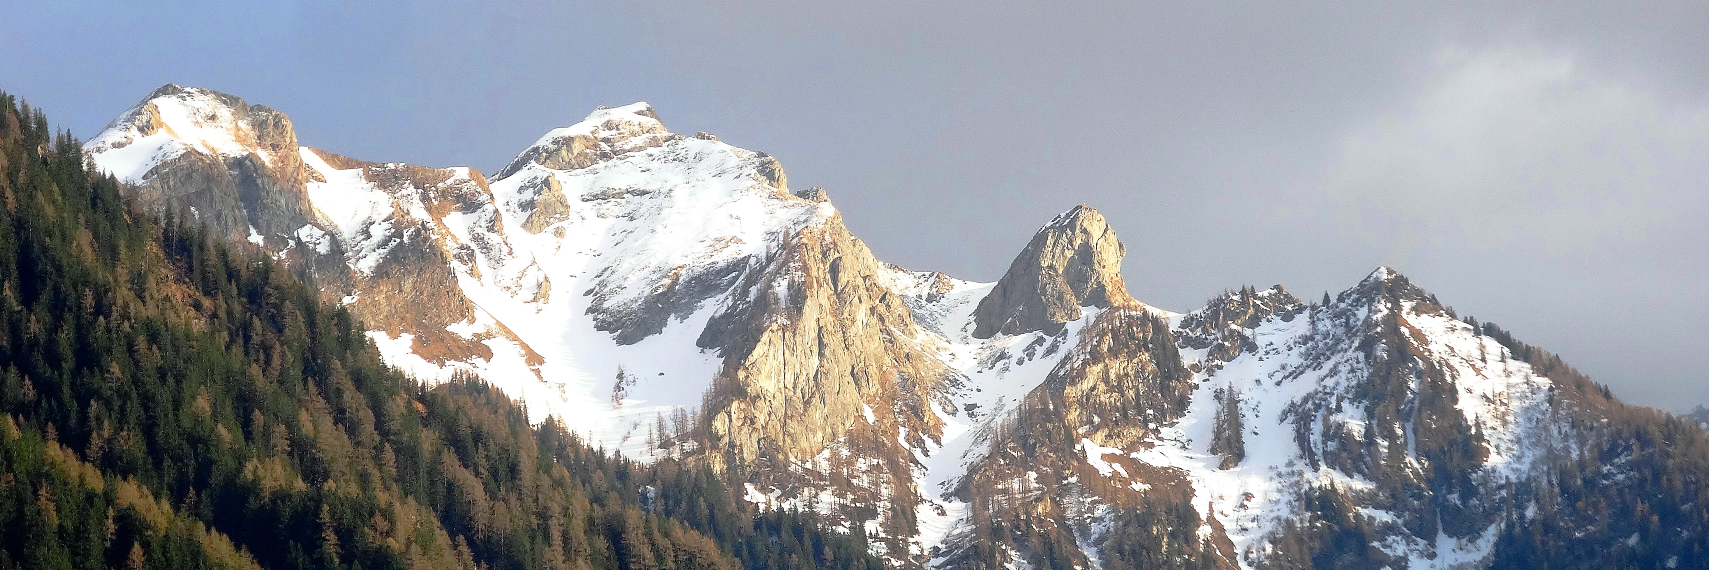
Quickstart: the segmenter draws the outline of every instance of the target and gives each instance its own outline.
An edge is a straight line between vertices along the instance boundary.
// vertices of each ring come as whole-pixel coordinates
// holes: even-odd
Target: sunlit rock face
[[[1120,273],[1120,264],[1126,250],[1101,214],[1088,206],[1078,206],[1054,219],[1037,233],[999,281],[989,296],[981,300],[975,312],[975,338],[989,338],[997,333],[1011,335],[1035,331],[1056,332],[1063,324],[1080,318],[1083,307],[1133,306],[1137,302],[1128,294]]]

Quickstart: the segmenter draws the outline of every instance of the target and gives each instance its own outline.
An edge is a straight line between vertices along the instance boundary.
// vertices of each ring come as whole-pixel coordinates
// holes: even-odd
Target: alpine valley
[[[29,156],[76,156],[97,181],[106,174],[135,213],[199,231],[238,258],[269,264],[358,329],[353,343],[411,377],[395,396],[421,407],[445,386],[494,388],[518,401],[517,421],[605,451],[581,451],[643,471],[669,467],[713,473],[741,517],[783,516],[855,545],[876,564],[898,568],[1709,568],[1709,441],[1697,423],[1622,402],[1560,359],[1491,324],[1464,317],[1393,269],[1379,267],[1337,294],[1306,301],[1281,287],[1237,287],[1183,313],[1150,305],[1122,281],[1124,246],[1100,212],[1082,205],[1045,222],[996,283],[981,283],[885,263],[849,232],[826,190],[792,187],[775,157],[725,144],[712,134],[673,134],[647,103],[597,109],[579,123],[548,131],[497,172],[364,161],[301,144],[284,113],[206,89],[167,85],[149,95],[79,147],[43,142]],[[154,490],[186,525],[232,535],[224,549],[262,552],[261,534],[236,532],[182,484]],[[372,440],[376,416],[287,417],[292,436]],[[259,486],[292,488],[319,468],[287,454],[236,468]],[[697,567],[682,556],[648,563],[512,553],[520,567]],[[638,477],[611,482],[652,521],[651,504],[694,499]],[[497,568],[513,541],[484,550],[454,544],[445,564]],[[313,554],[275,558],[296,567],[384,566]],[[86,442],[59,447],[60,461],[101,465]],[[12,404],[7,437],[42,428]],[[262,429],[241,409],[224,429],[239,436]],[[791,559],[786,567],[822,567],[820,556]],[[377,515],[381,529],[401,527],[400,515]],[[24,182],[9,170],[8,206]],[[569,548],[580,536],[526,548]],[[487,478],[488,492],[505,494],[505,479]],[[706,547],[755,568],[727,546]],[[95,407],[73,398],[68,418]],[[277,365],[261,361],[254,375],[271,376]]]

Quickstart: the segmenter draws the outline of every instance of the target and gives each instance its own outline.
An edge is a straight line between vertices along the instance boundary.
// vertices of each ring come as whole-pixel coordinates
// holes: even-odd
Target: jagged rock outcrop
[[[655,111],[644,102],[617,108],[601,108],[580,123],[550,132],[497,173],[495,178],[506,178],[520,171],[531,164],[554,170],[575,170],[590,166],[598,162],[659,146],[672,140],[678,140],[683,137],[669,132],[659,120]]]
[[[989,338],[997,334],[1016,334],[1033,331],[1057,332],[1064,323],[1080,318],[1084,305],[1102,308],[1136,306],[1137,302],[1128,293],[1120,274],[1120,264],[1126,250],[1102,215],[1092,208],[1082,205],[1058,216],[1038,231],[988,296],[981,300],[974,314],[974,337]]]
[[[571,211],[569,199],[564,195],[561,183],[553,176],[538,177],[524,191],[530,198],[520,206],[530,212],[521,226],[530,233],[540,233],[550,226],[568,219]]]
[[[481,264],[475,260],[472,244],[463,242],[447,225],[447,217],[455,214],[470,242],[502,231],[496,214],[480,215],[491,208],[491,194],[484,177],[470,169],[432,168],[400,163],[373,163],[305,147],[302,152],[311,154],[310,171],[318,186],[335,177],[357,181],[371,189],[384,204],[375,204],[363,215],[333,211],[326,238],[351,251],[345,265],[348,282],[342,298],[369,327],[393,337],[409,333],[417,355],[438,362],[492,357],[491,350],[481,342],[483,335],[468,337],[447,332],[449,326],[474,319],[476,309],[459,287],[455,270],[460,266],[478,274]],[[326,192],[339,192],[344,188],[326,188]]]
[[[1114,308],[1103,312],[1083,330],[1079,341],[1046,380],[1042,390],[1059,398],[1063,419],[1081,436],[1107,447],[1129,448],[1163,425],[1180,417],[1187,409],[1194,386],[1191,381],[1192,373],[1184,368],[1168,323],[1144,310]]]
[[[234,243],[258,236],[285,236],[317,220],[303,190],[306,172],[297,153],[298,146],[293,126],[284,114],[262,105],[249,105],[239,98],[218,92],[169,84],[160,88],[86,144],[88,154],[108,156],[103,168],[136,187],[134,194],[141,204],[191,217]]]
[[[1017,557],[1035,566],[1048,565],[1052,559],[1090,566],[1090,558],[1074,551],[1098,536],[1092,527],[1106,517],[1119,524],[1126,509],[1143,509],[1154,512],[1150,532],[1167,532],[1157,543],[1168,546],[1154,558],[1128,561],[1137,566],[1234,568],[1232,544],[1198,539],[1194,530],[1207,523],[1191,508],[1191,482],[1178,470],[1143,463],[1121,455],[1122,451],[1133,451],[1187,411],[1194,389],[1193,374],[1184,368],[1168,323],[1145,309],[1115,308],[1101,311],[1079,330],[1076,343],[1063,355],[1042,384],[1027,394],[1012,418],[1000,420],[990,438],[990,450],[967,472],[955,494],[974,507],[968,524],[1014,546]],[[982,549],[953,540],[945,568],[977,568],[990,565]],[[1112,543],[1112,552],[1133,546]],[[1098,555],[1107,549],[1095,548],[1089,554]],[[1120,553],[1105,560],[1124,559]]]
[[[1249,334],[1249,330],[1273,316],[1290,323],[1296,315],[1305,310],[1306,305],[1279,284],[1260,292],[1250,287],[1227,292],[1209,301],[1204,308],[1186,315],[1179,326],[1178,342],[1181,348],[1208,349],[1204,363],[1194,363],[1194,367],[1203,366],[1218,367],[1239,354],[1256,348]]]
[[[942,426],[928,404],[936,385],[950,372],[915,340],[920,334],[901,298],[884,286],[881,265],[863,242],[851,236],[837,215],[792,237],[764,271],[751,273],[735,290],[752,292],[752,302],[727,305],[699,336],[700,346],[720,350],[725,365],[714,387],[708,416],[707,449],[720,465],[747,465],[756,469],[756,480],[769,488],[816,488],[847,503],[850,509],[836,514],[857,524],[874,517],[888,538],[914,535],[913,509],[918,499],[912,480],[915,459],[910,451],[938,441]],[[785,469],[793,465],[810,466],[805,472]]]

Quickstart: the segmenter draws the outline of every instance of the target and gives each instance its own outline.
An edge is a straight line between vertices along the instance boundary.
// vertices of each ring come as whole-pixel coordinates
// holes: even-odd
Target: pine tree
[[[1243,415],[1241,409],[1241,392],[1236,388],[1231,387],[1224,389],[1217,389],[1214,396],[1219,404],[1213,420],[1213,440],[1209,451],[1224,456],[1219,468],[1228,469],[1240,463],[1245,458]]]

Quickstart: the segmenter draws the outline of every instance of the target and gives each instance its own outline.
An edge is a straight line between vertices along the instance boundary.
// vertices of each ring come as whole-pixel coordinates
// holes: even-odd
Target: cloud
[[[1347,131],[1321,188],[1334,205],[1340,229],[1347,236],[1387,250],[1390,256],[1401,261],[1437,250],[1510,251],[1589,260],[1625,256],[1677,238],[1680,232],[1697,233],[1709,180],[1709,107],[1670,102],[1653,93],[1585,68],[1571,55],[1534,47],[1503,47],[1483,50],[1446,49],[1437,56],[1415,100]]]

